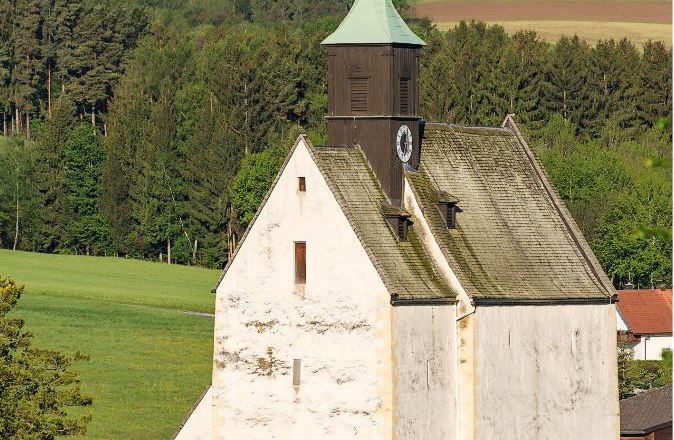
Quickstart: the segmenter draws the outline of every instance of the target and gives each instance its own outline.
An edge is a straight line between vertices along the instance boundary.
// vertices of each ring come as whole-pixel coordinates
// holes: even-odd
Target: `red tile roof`
[[[617,306],[622,316],[632,333],[637,334],[653,334],[672,333],[672,289],[656,289],[654,290],[622,290],[618,292],[618,301]]]

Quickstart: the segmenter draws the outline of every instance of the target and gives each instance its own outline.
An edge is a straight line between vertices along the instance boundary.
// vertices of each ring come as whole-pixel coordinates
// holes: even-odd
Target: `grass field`
[[[168,439],[178,427],[197,399],[209,384],[211,371],[213,322],[211,318],[188,314],[178,311],[213,312],[214,302],[210,289],[217,278],[217,271],[113,258],[47,255],[0,250],[0,275],[10,275],[27,289],[15,312],[26,319],[26,329],[34,332],[37,346],[71,352],[78,350],[90,356],[91,361],[77,366],[85,392],[94,398],[94,403],[89,410],[93,417],[86,439]]]
[[[650,39],[664,42],[668,46],[672,47],[672,26],[668,24],[640,23],[612,22],[572,21],[544,21],[487,21],[491,25],[498,24],[511,34],[521,30],[535,30],[541,38],[550,43],[554,43],[563,35],[572,36],[576,34],[586,40],[589,44],[593,44],[602,39],[628,37],[636,46],[641,46]],[[435,24],[439,30],[446,30],[455,27],[459,22],[441,22]]]

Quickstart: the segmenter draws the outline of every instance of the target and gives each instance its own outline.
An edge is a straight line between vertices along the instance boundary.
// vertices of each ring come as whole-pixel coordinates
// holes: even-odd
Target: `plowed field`
[[[428,17],[442,30],[452,28],[460,21],[482,21],[503,26],[507,32],[512,33],[522,30],[535,30],[544,39],[552,43],[564,35],[571,36],[575,34],[592,44],[601,39],[616,39],[627,38],[637,45],[642,45],[649,40],[661,40],[671,47],[672,43],[672,1],[643,1],[637,0],[592,2],[588,1],[572,2],[568,1],[534,0],[525,1],[493,0],[480,1],[448,0],[441,2],[427,2],[419,0],[412,10],[412,15],[416,17]]]
[[[615,2],[607,3],[585,2],[530,2],[515,1],[511,2],[495,1],[474,2],[451,2],[418,4],[413,7],[413,14],[418,17],[428,16],[433,22],[448,22],[464,20],[489,21],[522,21],[541,20],[564,21],[632,22],[649,23],[672,23],[672,7],[670,2]]]

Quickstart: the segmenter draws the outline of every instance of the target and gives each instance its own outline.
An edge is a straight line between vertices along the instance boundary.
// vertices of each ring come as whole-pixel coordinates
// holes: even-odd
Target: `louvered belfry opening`
[[[400,115],[408,115],[410,112],[410,78],[400,78]]]
[[[369,79],[361,77],[362,78],[350,78],[350,102],[351,112],[354,114],[366,114],[368,110],[368,97]]]

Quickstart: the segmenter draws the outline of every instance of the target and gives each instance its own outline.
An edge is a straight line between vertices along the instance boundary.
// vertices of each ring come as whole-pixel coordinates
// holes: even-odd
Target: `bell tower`
[[[391,203],[395,205],[401,205],[404,166],[418,167],[420,156],[421,119],[419,115],[419,55],[424,42],[410,30],[398,13],[390,0],[356,0],[350,11],[337,30],[322,42],[328,51],[328,135],[330,145],[360,145]]]

